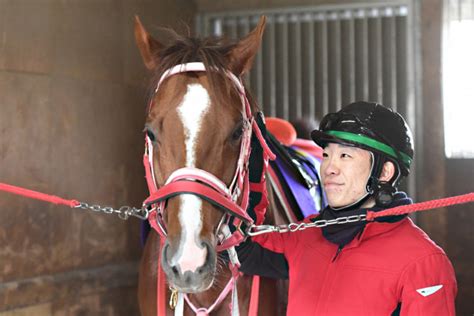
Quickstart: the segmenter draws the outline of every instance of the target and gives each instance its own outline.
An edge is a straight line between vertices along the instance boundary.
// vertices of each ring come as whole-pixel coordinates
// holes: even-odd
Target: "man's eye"
[[[341,158],[351,158],[351,156],[349,154],[343,153],[341,154]]]
[[[323,158],[327,158],[328,156],[328,154],[323,152]]]

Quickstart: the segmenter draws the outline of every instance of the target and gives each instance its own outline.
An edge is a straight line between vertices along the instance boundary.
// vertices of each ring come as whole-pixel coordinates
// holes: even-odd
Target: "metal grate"
[[[472,37],[474,30],[474,0],[444,0],[443,5],[443,33],[442,70],[443,80],[442,84],[443,94],[444,137],[445,153],[447,158],[459,158],[470,159],[474,158],[474,141],[467,141],[462,135],[474,135],[474,129],[471,118],[474,113],[471,100],[474,95],[472,87],[472,74],[474,71],[474,65],[473,58],[474,48]]]
[[[406,0],[391,4],[349,5],[341,6],[300,8],[280,10],[264,10],[257,12],[237,12],[205,13],[198,15],[197,28],[202,35],[225,35],[232,38],[242,37],[255,27],[262,13],[268,18],[261,49],[255,60],[253,68],[247,79],[250,88],[266,115],[292,120],[307,117],[320,119],[326,113],[337,110],[343,105],[358,100],[375,101],[394,108],[407,116],[408,106],[413,97],[409,94],[410,72],[410,56],[408,31],[410,7]]]
[[[449,21],[458,20],[458,21],[465,20],[474,20],[474,0],[444,0],[444,12],[445,16]]]

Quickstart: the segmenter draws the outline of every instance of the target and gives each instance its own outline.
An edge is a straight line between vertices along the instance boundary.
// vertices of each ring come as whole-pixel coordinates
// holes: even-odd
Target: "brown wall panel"
[[[52,46],[54,33],[53,28],[53,15],[52,8],[48,3],[52,1],[44,0],[33,1],[27,0],[0,0],[0,69],[6,69],[14,71],[21,71],[39,73],[50,73],[53,63],[53,55]]]
[[[474,259],[474,252],[472,251],[474,243],[474,235],[473,231],[474,223],[474,203],[470,203],[449,208],[447,212],[448,230],[447,234],[448,254],[453,260],[453,264],[456,272],[459,293],[457,303],[457,309],[458,315],[469,315],[474,309],[474,303],[472,299],[474,296],[474,271],[473,267]],[[474,191],[474,159],[449,159],[446,163],[446,182],[448,195],[459,195]]]
[[[122,61],[123,57],[121,30],[122,16],[122,7],[113,0],[104,1],[55,1],[50,4],[54,15],[54,43],[53,47],[54,65],[53,70],[54,74],[77,78],[85,80],[97,80],[122,83],[123,73]]]
[[[144,145],[142,132],[145,116],[148,73],[142,63],[133,36],[134,15],[138,14],[146,26],[154,33],[159,25],[183,28],[182,20],[191,25],[195,10],[192,2],[161,0],[119,0],[93,1],[71,0],[0,0],[0,181],[68,198],[117,207],[124,205],[139,206],[147,194],[142,159]],[[138,262],[141,252],[139,237],[139,220],[122,221],[115,216],[78,210],[0,193],[0,315],[133,315],[138,313],[136,291]]]
[[[422,129],[417,131],[422,133],[421,147],[416,148],[423,158],[418,176],[420,177],[418,192],[421,200],[425,200],[446,196],[445,179],[445,170],[443,118],[441,80],[441,70],[442,0],[421,1],[420,14],[421,31],[422,93],[422,103],[418,119],[421,123]],[[447,226],[446,209],[430,214],[419,214],[417,218],[418,222],[433,239],[444,248],[448,246],[446,242]]]

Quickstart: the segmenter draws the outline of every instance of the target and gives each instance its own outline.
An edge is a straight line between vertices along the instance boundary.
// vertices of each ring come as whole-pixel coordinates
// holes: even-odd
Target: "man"
[[[373,222],[356,222],[302,230],[291,233],[274,233],[257,236],[238,248],[243,273],[290,279],[287,315],[455,315],[454,300],[457,290],[453,268],[444,251],[439,247],[405,215],[381,217]],[[319,130],[313,131],[311,135],[314,141],[324,149],[321,171],[321,177],[329,205],[316,217],[304,219],[307,222],[364,214],[369,210],[376,211],[412,203],[406,194],[397,190],[400,180],[408,175],[414,152],[412,135],[404,119],[397,113],[378,104],[365,102],[356,102],[345,107],[338,112],[326,115],[321,122]]]

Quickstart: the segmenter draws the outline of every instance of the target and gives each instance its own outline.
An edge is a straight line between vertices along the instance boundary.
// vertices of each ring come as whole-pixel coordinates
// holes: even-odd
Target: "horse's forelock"
[[[199,38],[184,36],[178,34],[172,30],[166,29],[171,39],[171,44],[162,49],[157,57],[159,64],[154,73],[150,88],[151,96],[153,98],[156,86],[165,71],[176,65],[193,62],[201,62],[205,65],[206,69],[215,69],[207,73],[210,89],[209,93],[218,100],[228,100],[233,91],[236,92],[236,87],[227,77],[226,71],[229,67],[229,62],[228,55],[237,43],[222,37],[213,37]],[[237,104],[239,112],[241,105]]]

